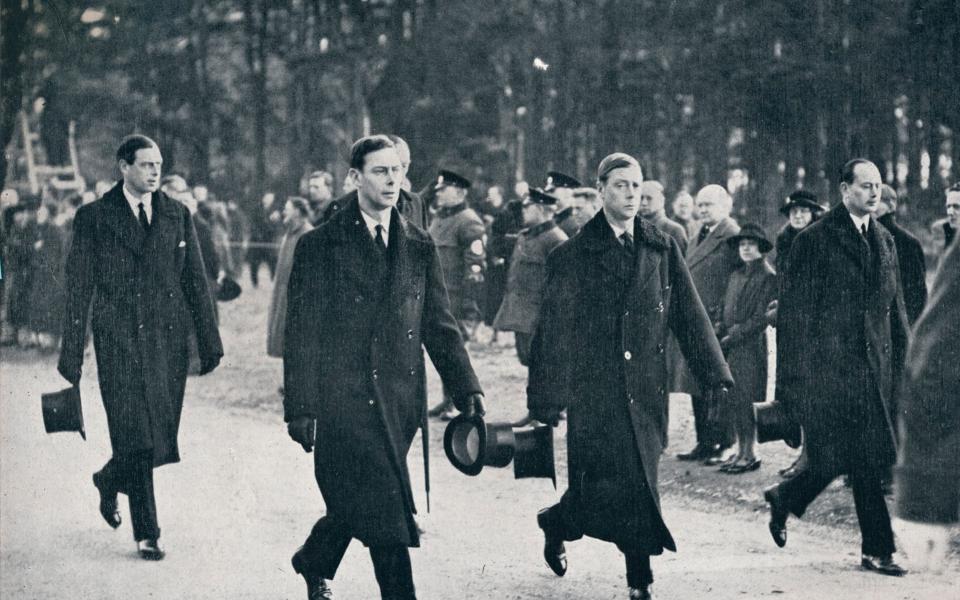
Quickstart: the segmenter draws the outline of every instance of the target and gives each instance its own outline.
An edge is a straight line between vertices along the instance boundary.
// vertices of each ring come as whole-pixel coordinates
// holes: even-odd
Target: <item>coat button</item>
[[[144,325],[145,324],[142,323],[138,324],[138,329],[144,329]]]
[[[371,406],[375,405],[375,400],[371,399],[369,399],[368,402],[369,405]]]
[[[411,376],[415,376],[416,374],[416,370],[412,368],[410,369],[409,370],[409,375]]]
[[[663,302],[659,302],[657,306],[654,308],[655,312],[663,312],[664,310],[664,306]]]
[[[662,386],[661,386],[657,388],[657,390],[658,394],[662,396],[663,395],[665,394],[665,388]]]
[[[625,310],[623,314],[624,317],[628,317],[630,315],[630,311],[629,310]]]
[[[173,298],[174,294],[171,290],[169,293],[168,291],[168,296],[169,298]]]
[[[663,344],[657,344],[657,352],[659,353],[663,353],[665,350],[665,348]]]
[[[628,361],[631,360],[632,356],[632,353],[629,351],[625,351],[624,354],[624,359]]]
[[[628,393],[627,396],[628,401],[632,404],[635,400],[633,395],[632,393]]]
[[[355,297],[355,303],[359,303],[363,300],[362,296],[359,295]]]
[[[409,339],[413,339],[413,330],[411,329],[407,331],[407,338]]]
[[[372,378],[375,380],[379,379],[378,378],[378,372],[375,368],[372,372]]]

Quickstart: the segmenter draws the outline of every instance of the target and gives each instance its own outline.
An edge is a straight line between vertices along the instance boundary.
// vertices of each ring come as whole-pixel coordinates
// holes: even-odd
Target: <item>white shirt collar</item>
[[[138,197],[124,184],[122,188],[125,197],[135,217],[139,217],[139,204],[143,203],[148,222],[152,222],[152,194],[149,192]]]
[[[866,224],[868,231],[869,229],[870,215],[868,214],[862,217],[858,217],[849,212],[851,218],[853,221],[855,228],[858,232],[861,232],[861,227]]]
[[[370,215],[362,209],[360,211],[363,219],[372,238],[376,239],[376,225],[382,225],[383,229],[382,235],[386,246],[389,246],[389,228],[392,208],[388,208],[381,211],[377,212],[375,216]]]
[[[614,235],[618,242],[620,242],[620,238],[623,233],[629,233],[632,239],[634,236],[634,225],[635,219],[631,219],[628,223],[627,229],[613,223],[608,217],[606,221],[613,231]],[[605,215],[606,218],[606,212]]]

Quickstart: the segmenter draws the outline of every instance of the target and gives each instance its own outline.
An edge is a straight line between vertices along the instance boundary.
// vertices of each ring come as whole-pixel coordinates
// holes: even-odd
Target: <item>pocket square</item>
[[[186,246],[186,242],[182,240],[181,240],[178,245],[178,247],[182,248]]]

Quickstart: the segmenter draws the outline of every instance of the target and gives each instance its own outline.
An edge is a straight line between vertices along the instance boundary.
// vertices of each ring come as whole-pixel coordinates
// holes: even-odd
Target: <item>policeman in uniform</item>
[[[523,203],[524,224],[529,226],[521,231],[511,259],[505,296],[494,322],[494,329],[514,332],[517,351],[520,362],[524,366],[528,365],[530,346],[538,317],[546,276],[546,258],[553,249],[569,238],[554,222],[557,198],[539,189],[533,188]]]
[[[567,236],[571,237],[578,232],[582,224],[575,217],[576,200],[574,196],[574,191],[585,186],[575,178],[556,171],[549,171],[547,175],[544,191],[557,198],[557,212],[554,218],[556,223]]]
[[[463,336],[466,341],[480,319],[479,300],[483,291],[485,255],[485,225],[475,211],[468,207],[466,199],[471,182],[463,176],[448,170],[440,170],[435,186],[437,213],[429,228],[429,233],[437,248],[452,312],[459,324]],[[456,415],[451,397],[444,391],[444,401],[428,411],[429,416],[439,416],[445,421]]]

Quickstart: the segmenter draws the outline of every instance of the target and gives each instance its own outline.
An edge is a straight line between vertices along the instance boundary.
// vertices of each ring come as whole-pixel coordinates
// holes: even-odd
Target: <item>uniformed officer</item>
[[[569,238],[577,233],[582,223],[575,218],[576,208],[576,199],[574,195],[575,190],[584,187],[582,183],[574,177],[555,171],[548,171],[544,191],[557,198],[557,210],[554,220]]]
[[[435,184],[437,213],[429,228],[429,232],[437,248],[452,312],[458,321],[464,340],[469,339],[470,335],[480,318],[479,300],[483,291],[485,255],[485,227],[482,220],[467,204],[467,193],[472,183],[466,178],[449,170],[440,170]],[[450,397],[445,390],[443,402],[432,408],[427,414],[448,420],[456,414]]]
[[[518,356],[522,365],[527,366],[532,337],[538,317],[540,305],[543,299],[543,289],[546,278],[546,258],[554,248],[568,239],[567,235],[559,228],[554,220],[557,198],[535,187],[523,202],[523,217],[526,228],[521,231],[511,259],[505,296],[494,322],[494,329],[514,332]]]

